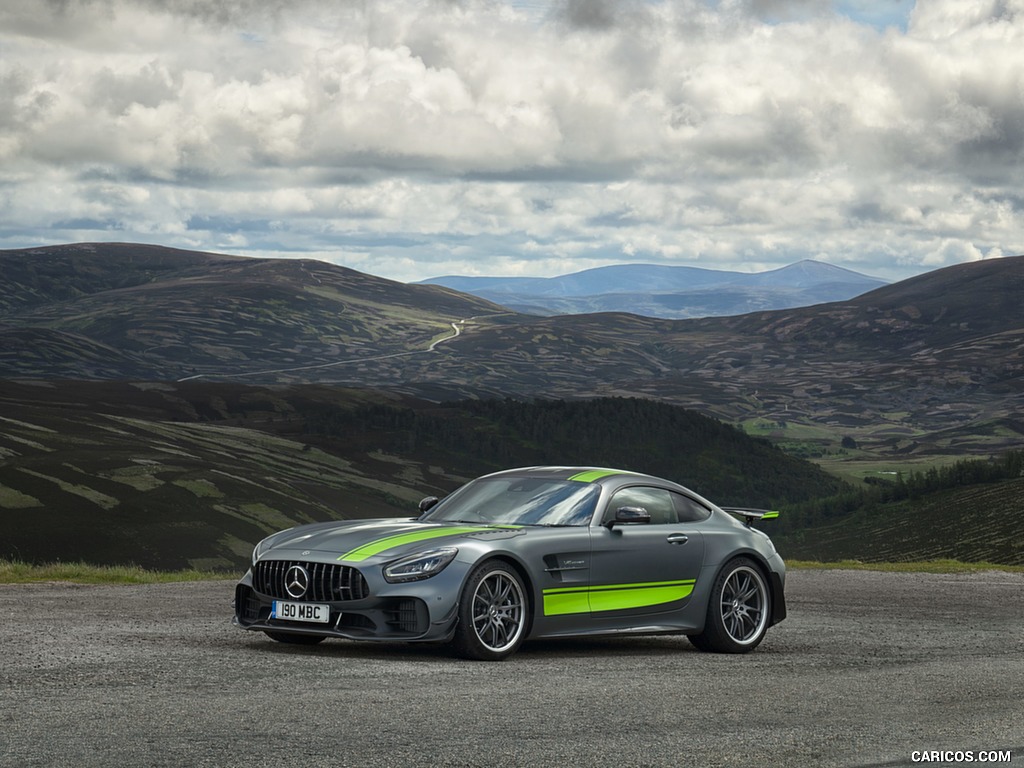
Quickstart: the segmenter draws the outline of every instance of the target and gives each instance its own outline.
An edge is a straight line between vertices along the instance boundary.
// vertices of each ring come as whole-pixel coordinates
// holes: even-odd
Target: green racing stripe
[[[619,584],[543,589],[544,616],[550,616],[609,611],[652,606],[684,599],[690,595],[695,585],[695,580]]]
[[[338,560],[354,562],[359,562],[367,559],[381,552],[408,544],[442,537],[453,536],[516,528],[520,526],[493,526],[481,525],[479,526],[450,526],[440,527],[387,536],[356,548],[340,556]]]
[[[605,477],[623,473],[618,470],[591,470],[573,475],[567,479],[570,481],[589,483]]]

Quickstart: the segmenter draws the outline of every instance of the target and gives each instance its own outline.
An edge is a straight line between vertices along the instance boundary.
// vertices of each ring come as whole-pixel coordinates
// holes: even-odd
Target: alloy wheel
[[[724,584],[721,595],[721,615],[725,630],[732,640],[742,645],[749,643],[759,637],[767,620],[767,590],[763,577],[753,568],[746,566],[740,566],[729,575]]]
[[[488,650],[494,652],[501,652],[514,645],[522,633],[525,622],[525,599],[519,581],[503,570],[495,570],[485,576],[477,586],[473,596],[472,607],[472,620],[473,630],[480,643]]]

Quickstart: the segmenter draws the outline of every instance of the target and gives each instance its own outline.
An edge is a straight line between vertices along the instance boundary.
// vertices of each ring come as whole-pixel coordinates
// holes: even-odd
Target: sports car
[[[514,653],[526,639],[613,634],[684,634],[701,651],[747,653],[759,645],[770,627],[785,618],[785,566],[768,536],[752,524],[778,513],[747,508],[722,508],[674,482],[639,473],[605,468],[548,466],[506,470],[475,479],[444,498],[429,497],[420,502],[418,517],[327,522],[299,526],[266,537],[253,550],[251,568],[236,586],[234,623],[283,643],[315,644],[327,638],[400,642],[448,642],[460,657],[498,661]]]

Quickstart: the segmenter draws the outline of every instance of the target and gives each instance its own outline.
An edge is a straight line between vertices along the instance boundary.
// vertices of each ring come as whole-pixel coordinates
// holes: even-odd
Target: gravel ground
[[[4,766],[409,766],[915,766],[916,751],[961,750],[1011,752],[1011,763],[1024,766],[1024,575],[992,572],[968,575],[897,574],[845,571],[791,571],[787,589],[790,615],[752,655],[726,656],[698,653],[682,638],[643,638],[531,643],[503,664],[454,660],[442,648],[329,641],[314,648],[284,646],[229,626],[233,583],[217,582],[138,586],[0,585],[0,763]]]

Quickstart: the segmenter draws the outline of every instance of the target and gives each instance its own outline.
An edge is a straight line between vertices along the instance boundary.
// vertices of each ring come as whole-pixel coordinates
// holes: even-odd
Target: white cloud
[[[1024,252],[1024,198],[1019,191],[1024,148],[1024,0],[921,2],[901,23],[902,0],[881,11],[854,0],[833,6],[816,0],[575,2],[270,0],[7,0],[0,16],[0,244],[10,247],[84,239],[131,240],[259,254],[313,254],[397,279],[418,279],[443,272],[548,274],[633,259],[740,269],[813,257],[890,278],[982,254]]]

